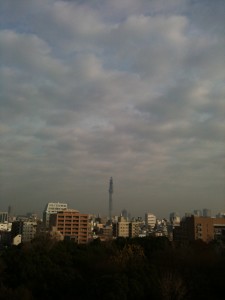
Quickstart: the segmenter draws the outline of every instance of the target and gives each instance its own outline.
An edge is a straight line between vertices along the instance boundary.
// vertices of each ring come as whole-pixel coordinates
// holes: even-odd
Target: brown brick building
[[[191,216],[185,218],[180,222],[180,226],[175,227],[173,231],[173,239],[179,241],[190,241],[200,239],[205,242],[210,242],[211,240],[221,238],[225,233],[225,218],[217,218],[205,217]]]
[[[71,209],[67,209],[59,212],[56,214],[52,214],[50,217],[50,227],[55,227],[57,231],[58,231],[63,235],[65,240],[66,239],[73,240],[79,244],[85,244],[88,242],[89,234],[88,214],[81,214],[79,211]]]

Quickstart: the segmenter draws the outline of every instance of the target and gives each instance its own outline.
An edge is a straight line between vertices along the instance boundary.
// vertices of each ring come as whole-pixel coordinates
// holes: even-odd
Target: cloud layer
[[[48,201],[68,202],[69,206],[82,212],[108,214],[108,185],[110,175],[114,178],[115,191],[113,198],[115,215],[125,208],[135,216],[151,211],[159,216],[167,217],[170,211],[184,212],[206,207],[217,211],[224,209],[225,182],[224,164],[225,102],[224,41],[225,23],[222,13],[225,7],[224,1],[182,1],[174,0],[66,1],[44,0],[28,2],[24,0],[17,2],[9,0],[1,4],[0,41],[1,64],[0,69],[1,94],[0,98],[1,172],[1,209],[5,210],[10,203],[18,213],[29,210],[41,212]]]

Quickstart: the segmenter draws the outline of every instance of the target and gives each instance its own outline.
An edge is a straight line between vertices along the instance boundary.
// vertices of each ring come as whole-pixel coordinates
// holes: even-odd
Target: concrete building
[[[137,221],[132,221],[131,223],[130,221],[129,228],[129,237],[139,237],[140,233],[140,228],[142,223]]]
[[[113,230],[112,225],[104,225],[104,227],[103,225],[101,229],[100,227],[99,234],[98,232],[97,236],[101,241],[105,241],[110,240],[113,238]]]
[[[29,221],[27,222],[23,222],[22,233],[22,242],[28,242],[35,238],[37,231],[37,222],[33,222]]]
[[[51,202],[53,203],[48,203],[45,208],[43,214],[43,221],[45,228],[49,228],[49,224],[50,216],[51,214],[55,214],[60,211],[66,210],[68,208],[66,203],[62,203],[56,202],[58,203]]]
[[[209,242],[214,239],[219,239],[223,237],[225,237],[225,218],[220,218],[200,217],[194,216],[192,215],[191,217],[187,217],[181,220],[180,226],[174,228],[173,233],[173,239],[179,241],[191,241],[195,240],[200,239],[205,242]]]
[[[152,229],[155,227],[156,223],[156,216],[153,214],[149,212],[147,213],[145,213],[145,224],[148,228],[149,225]]]
[[[127,221],[124,217],[121,216],[118,218],[118,222],[113,223],[113,236],[116,237],[129,237],[129,223],[131,223]]]
[[[11,236],[12,240],[17,236],[21,236],[21,241],[24,242],[30,242],[36,236],[37,230],[37,222],[36,222],[18,220],[13,222],[12,223]]]
[[[51,214],[50,219],[50,223],[49,221],[50,228],[55,227],[57,231],[58,231],[63,235],[64,239],[67,239],[72,240],[79,244],[85,244],[88,242],[89,238],[89,226],[88,222],[89,216],[88,214],[82,214],[78,211],[73,209],[67,209],[58,212],[54,214]]]
[[[113,236],[116,237],[138,237],[140,233],[140,227],[142,223],[141,222],[133,221],[130,222],[125,218],[121,216],[118,218],[118,222],[113,223]]]

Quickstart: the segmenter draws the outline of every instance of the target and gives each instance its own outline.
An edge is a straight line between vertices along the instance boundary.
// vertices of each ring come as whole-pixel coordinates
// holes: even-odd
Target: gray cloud
[[[224,114],[225,110],[224,99],[224,21],[221,15],[224,5],[223,1],[215,0],[212,7],[211,1],[136,1],[62,1],[48,0],[16,3],[10,0],[2,4],[0,28],[0,47],[2,62],[0,70],[1,94],[0,98],[1,172],[1,201],[3,210],[11,203],[19,213],[30,210],[41,212],[48,201],[66,201],[72,207],[84,212],[107,214],[108,204],[108,181],[110,176],[114,177],[115,184],[114,203],[114,213],[119,214],[124,207],[134,215],[142,215],[147,211],[152,211],[159,216],[167,217],[170,211],[191,211],[197,208],[209,207],[216,212],[224,208],[224,135],[225,129]]]

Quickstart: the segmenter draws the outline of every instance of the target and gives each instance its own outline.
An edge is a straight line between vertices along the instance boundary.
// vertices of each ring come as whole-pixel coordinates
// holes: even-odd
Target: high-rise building
[[[147,213],[145,213],[145,225],[147,226],[151,226],[149,227],[154,228],[156,224],[156,216],[153,214],[149,212]]]
[[[60,211],[66,210],[68,208],[66,203],[58,203],[60,202],[54,203],[52,202],[47,204],[43,213],[43,222],[45,227],[48,228],[49,228],[49,224],[50,216],[51,214],[55,214]]]
[[[89,226],[88,221],[89,215],[87,214],[82,214],[78,211],[73,209],[68,209],[60,211],[54,214],[51,214],[50,218],[50,222],[49,224],[51,228],[54,227],[64,236],[64,239],[74,240],[76,243],[81,244],[85,244],[88,242],[89,234]]]

